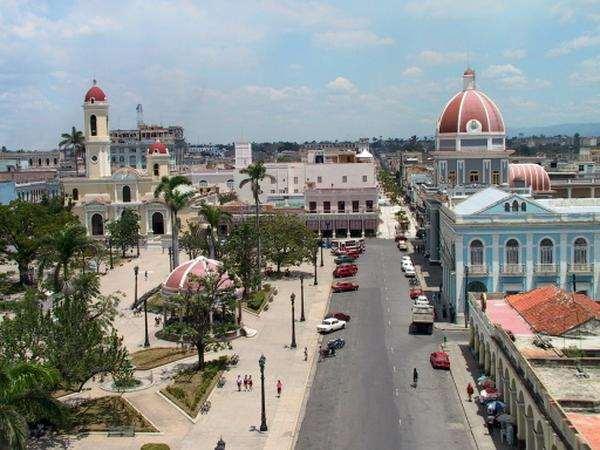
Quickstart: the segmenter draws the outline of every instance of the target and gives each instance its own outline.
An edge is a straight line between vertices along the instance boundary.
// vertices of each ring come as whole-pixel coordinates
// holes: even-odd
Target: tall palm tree
[[[268,178],[272,181],[277,180],[271,175],[266,173],[266,168],[261,160],[258,162],[250,165],[239,172],[248,175],[248,177],[242,180],[239,185],[240,188],[249,183],[255,203],[256,213],[257,247],[257,271],[260,276],[261,260],[261,249],[260,226],[260,201],[259,196],[261,192],[260,183],[263,179]],[[259,275],[258,286],[260,290],[262,286],[261,278]]]
[[[62,268],[64,282],[68,282],[69,270],[69,266],[73,259],[78,254],[83,254],[87,248],[91,246],[92,242],[87,236],[85,228],[80,223],[71,223],[49,237],[44,241],[52,259],[56,262],[54,270],[54,286],[57,293],[60,289],[59,282],[59,275]]]
[[[78,157],[82,152],[84,148],[85,138],[83,133],[79,131],[73,126],[70,133],[62,133],[61,136],[62,140],[59,144],[59,147],[66,147],[70,148],[74,151],[76,176],[78,176]]]
[[[217,206],[207,204],[203,204],[200,210],[200,214],[208,224],[207,236],[210,258],[214,259],[218,257],[218,246],[217,242],[218,238],[217,233],[218,227],[221,221],[225,220],[229,221],[232,216],[228,213],[223,211]]]
[[[60,403],[52,398],[50,391],[58,384],[59,376],[56,370],[38,364],[28,363],[19,363],[12,365],[0,365],[0,448],[8,448],[18,450],[25,450],[28,433],[28,422],[44,419],[57,423],[61,421],[64,417],[65,410]]]
[[[181,189],[181,186],[188,186],[192,184],[190,180],[186,177],[181,175],[177,175],[171,177],[163,176],[159,184],[156,188],[154,194],[157,199],[162,193],[165,202],[170,210],[170,215],[172,232],[171,235],[172,243],[171,243],[173,259],[173,266],[176,267],[179,265],[179,242],[178,240],[179,226],[177,215],[180,210],[186,206],[191,198],[195,193],[191,190],[187,190]]]

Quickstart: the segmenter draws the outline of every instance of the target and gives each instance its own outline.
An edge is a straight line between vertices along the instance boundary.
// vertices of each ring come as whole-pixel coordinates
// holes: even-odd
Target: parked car
[[[412,263],[412,260],[410,256],[406,255],[404,255],[403,257],[402,255],[401,261],[407,261]]]
[[[337,268],[333,271],[333,276],[336,278],[350,277],[355,275],[358,271],[358,269],[356,265],[342,265],[342,266],[335,267]]]
[[[350,263],[354,263],[355,261],[355,259],[347,255],[343,255],[339,256],[334,259],[334,263],[337,264]]]
[[[346,322],[335,318],[327,318],[322,321],[322,323],[317,326],[317,331],[320,333],[327,333],[342,329],[344,329],[346,325]]]
[[[406,251],[408,250],[408,246],[406,241],[399,241],[397,245],[398,250],[402,251]]]
[[[341,292],[354,291],[358,290],[359,286],[358,284],[350,281],[342,281],[332,284],[332,291],[335,292]]]
[[[358,259],[360,256],[360,252],[353,250],[347,250],[346,253],[347,256],[351,258]]]
[[[411,267],[407,267],[404,271],[404,273],[407,278],[411,278],[416,277],[416,273],[414,267],[410,266]]]
[[[404,271],[406,271],[406,269],[410,268],[414,270],[414,267],[411,261],[402,261],[401,265],[401,269]]]
[[[450,362],[448,353],[441,351],[435,351],[430,354],[430,363],[434,369],[443,369],[450,370]]]
[[[409,295],[411,299],[415,299],[419,296],[423,294],[423,290],[422,289],[418,287],[414,287],[414,288],[409,289]]]
[[[324,317],[327,318],[335,318],[337,319],[345,322],[349,322],[351,319],[350,315],[346,313],[340,312],[331,312]]]
[[[429,303],[429,300],[427,296],[425,295],[420,295],[415,299],[415,303],[419,302],[424,303]]]

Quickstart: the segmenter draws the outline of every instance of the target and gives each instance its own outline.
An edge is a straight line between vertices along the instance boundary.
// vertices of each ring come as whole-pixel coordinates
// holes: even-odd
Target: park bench
[[[112,427],[108,427],[108,437],[134,437],[135,433],[135,430],[133,426],[116,426]]]

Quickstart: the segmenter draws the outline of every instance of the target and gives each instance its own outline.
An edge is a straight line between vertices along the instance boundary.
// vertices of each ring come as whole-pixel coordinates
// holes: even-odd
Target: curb
[[[451,377],[453,381],[454,386],[456,390],[457,394],[464,416],[469,429],[469,433],[472,439],[475,449],[479,450],[479,446],[473,432],[473,426],[469,418],[457,384],[456,380],[454,376],[454,372],[451,367],[450,371]]]

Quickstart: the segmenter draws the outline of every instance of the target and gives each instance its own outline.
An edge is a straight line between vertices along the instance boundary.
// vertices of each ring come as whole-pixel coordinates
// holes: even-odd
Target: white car
[[[404,271],[406,271],[408,269],[413,269],[414,271],[414,267],[411,261],[402,261],[401,265],[401,269]]]
[[[404,271],[406,277],[411,278],[416,277],[416,273],[414,267],[410,266],[411,267],[407,267]]]
[[[429,305],[429,301],[426,295],[420,295],[414,300],[415,305],[422,305],[427,306]]]
[[[398,249],[401,251],[407,251],[408,249],[408,247],[406,241],[399,241],[397,245]]]
[[[317,326],[317,331],[320,333],[327,333],[342,329],[344,329],[346,325],[346,322],[335,318],[327,318],[322,321],[322,323]]]
[[[401,261],[404,262],[408,262],[412,263],[411,257],[407,255],[403,255],[405,256],[402,256]]]

